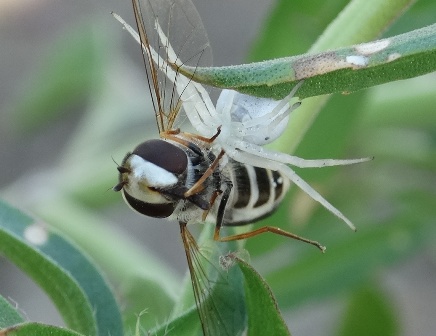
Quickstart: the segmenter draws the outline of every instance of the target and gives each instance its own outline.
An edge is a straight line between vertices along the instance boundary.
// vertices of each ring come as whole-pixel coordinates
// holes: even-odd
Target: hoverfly
[[[261,146],[278,138],[286,126],[289,115],[301,102],[290,104],[291,100],[303,82],[298,83],[283,101],[251,97],[229,90],[223,90],[215,106],[205,88],[177,71],[182,65],[202,66],[204,60],[209,58],[210,48],[197,12],[190,0],[132,0],[138,33],[117,15],[113,14],[141,46],[160,139],[148,140],[140,144],[131,152],[126,155],[118,168],[120,181],[113,189],[121,192],[127,204],[136,211],[147,216],[165,218],[178,221],[190,271],[194,294],[204,334],[213,335],[209,314],[213,307],[204,308],[204,283],[198,263],[198,246],[186,227],[190,222],[215,222],[214,240],[223,242],[244,239],[266,232],[270,232],[296,239],[313,245],[324,251],[324,247],[317,242],[274,227],[266,226],[247,233],[221,237],[220,232],[222,226],[235,226],[254,222],[271,214],[281,202],[292,182],[354,229],[353,225],[346,217],[296,174],[289,165],[301,167],[319,167],[360,163],[369,159],[341,160],[307,160],[267,149]],[[195,133],[183,132],[175,126],[184,114],[195,129]],[[176,46],[172,41],[182,41]]]

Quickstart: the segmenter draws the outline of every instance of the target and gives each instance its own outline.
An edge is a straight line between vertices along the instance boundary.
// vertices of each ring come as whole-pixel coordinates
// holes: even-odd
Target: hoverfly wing
[[[202,330],[204,335],[226,335],[230,336],[241,335],[245,329],[247,319],[246,314],[242,273],[238,267],[223,267],[220,262],[223,255],[227,254],[230,249],[235,249],[235,243],[223,243],[218,246],[215,244],[211,247],[199,247],[184,223],[180,223],[180,227],[182,239],[187,258],[193,290],[194,296],[200,319]]]
[[[139,34],[149,87],[155,112],[157,125],[159,133],[173,129],[178,116],[184,109],[183,98],[193,99],[192,95],[201,96],[193,85],[189,85],[191,81],[177,72],[177,66],[186,65],[195,67],[202,66],[210,66],[212,62],[212,55],[206,32],[196,9],[190,0],[132,0],[134,13]]]

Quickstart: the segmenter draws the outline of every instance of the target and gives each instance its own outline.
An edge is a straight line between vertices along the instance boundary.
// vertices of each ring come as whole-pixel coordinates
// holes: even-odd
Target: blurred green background
[[[270,284],[294,335],[353,335],[364,334],[397,335],[432,335],[436,327],[434,312],[436,308],[436,251],[434,246],[436,231],[436,74],[431,74],[414,79],[387,84],[349,95],[334,95],[297,149],[296,155],[306,158],[349,158],[375,156],[374,161],[358,166],[297,171],[357,225],[358,231],[354,234],[336,218],[294,188],[278,213],[262,223],[279,226],[327,245],[325,256],[309,246],[271,235],[254,238],[246,244],[253,263]],[[176,224],[142,217],[130,211],[117,194],[108,191],[117,181],[116,166],[111,159],[118,161],[139,142],[156,135],[139,48],[109,13],[113,10],[134,24],[130,1],[3,1],[0,6],[0,147],[2,160],[0,178],[1,196],[15,205],[42,218],[67,233],[93,256],[108,275],[117,291],[125,294],[126,283],[117,276],[117,265],[108,257],[129,245],[137,256],[144,257],[144,263],[136,266],[176,297],[186,266]],[[215,65],[226,65],[304,53],[348,1],[224,1],[218,2],[195,1],[211,41]],[[0,258],[0,294],[10,298],[33,320],[61,324],[59,318],[40,291],[22,273]],[[391,36],[436,22],[436,2],[429,0],[418,2],[383,35]]]

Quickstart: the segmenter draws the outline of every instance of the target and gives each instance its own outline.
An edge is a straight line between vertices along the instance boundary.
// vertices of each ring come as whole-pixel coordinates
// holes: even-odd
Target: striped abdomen
[[[226,208],[224,219],[224,225],[240,225],[245,224],[259,220],[271,214],[278,206],[289,188],[290,184],[289,180],[278,172],[263,168],[254,167],[231,160],[229,160],[229,172],[230,178],[233,184],[232,192]]]

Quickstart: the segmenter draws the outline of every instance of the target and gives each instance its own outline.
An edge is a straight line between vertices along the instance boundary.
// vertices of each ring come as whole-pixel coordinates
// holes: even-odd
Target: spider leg
[[[294,110],[301,105],[301,102],[297,102],[291,105],[290,102],[299,88],[304,84],[304,80],[297,83],[292,89],[290,93],[277,104],[277,106],[272,109],[271,112],[267,113],[262,116],[243,123],[245,127],[253,127],[260,124],[269,124],[273,127],[275,127]]]
[[[269,125],[275,127],[294,110],[301,105],[301,102],[297,102],[291,105],[290,106],[290,101],[294,96],[297,91],[301,86],[304,82],[304,79],[296,84],[289,94],[276,105],[272,111],[262,116],[243,123],[243,126],[247,128],[254,127],[258,125]]]
[[[207,92],[203,87],[203,86],[192,81],[192,79],[179,74],[180,75],[178,79],[179,84],[176,83],[180,96],[185,92],[188,94],[189,98],[183,100],[186,102],[191,100],[195,100],[194,108],[206,124],[209,125],[213,124],[213,117],[216,115],[214,106]],[[155,24],[160,40],[166,47],[166,52],[168,57],[168,61],[177,67],[184,65],[180,62],[178,57],[161,28],[157,20],[156,20]],[[179,88],[180,85],[181,91]]]
[[[265,148],[261,146],[240,140],[228,139],[232,147],[239,149],[243,152],[249,153],[256,156],[281,163],[286,164],[292,165],[301,168],[320,168],[329,166],[348,165],[360,163],[369,161],[373,159],[372,157],[363,158],[355,159],[319,159],[309,160]]]
[[[226,148],[226,154],[238,161],[251,165],[276,171],[279,171],[313,199],[321,204],[328,210],[346,223],[354,232],[356,229],[352,222],[336,208],[300,177],[287,165],[276,161],[266,160],[256,155],[234,149]]]
[[[202,98],[207,110],[211,116],[213,118],[219,120],[218,115],[216,112],[216,109],[210,98],[209,93],[204,89],[203,85],[202,85],[198,83],[194,82],[192,83],[197,90],[200,94]]]
[[[297,91],[302,85],[304,82],[304,80],[301,80],[295,85],[291,91],[285,98],[281,100],[280,104],[279,104],[275,107],[271,113],[272,114],[274,115],[275,114],[282,110],[290,101],[294,96]],[[295,104],[294,104],[290,107],[292,108]],[[299,106],[299,105],[294,108],[294,109]],[[292,111],[291,109],[290,113]]]
[[[192,81],[173,70],[171,67],[165,66],[165,70],[164,72],[168,79],[175,84],[180,97],[185,93],[188,97],[187,99],[183,99],[185,111],[193,126],[199,133],[206,135],[210,133],[210,126],[212,123],[210,116],[209,109],[214,109],[210,99],[206,102],[201,99],[207,97],[207,93],[199,95],[197,88],[192,82]],[[149,49],[142,45],[142,49],[148,54],[150,50],[151,56],[149,55],[158,66],[164,67],[164,64],[168,64],[150,45],[150,49]],[[141,44],[140,38],[137,32],[118,15],[114,13],[114,16],[124,27],[137,42]],[[160,37],[163,44],[168,46],[167,51],[173,53],[168,57],[175,56],[174,51],[170,45],[166,43],[167,39],[157,22],[156,22]],[[215,125],[214,129],[220,125]]]
[[[157,20],[156,19],[155,25],[158,32],[159,37],[161,41],[166,47],[168,58],[170,62],[177,66],[183,66],[178,57],[176,53],[169,42],[168,39],[162,30]],[[201,95],[206,106],[207,112],[215,112],[215,109],[209,95],[202,85],[194,82],[192,84]],[[211,114],[213,117],[212,113]]]
[[[259,126],[264,127],[268,127],[268,129],[275,129],[284,119],[288,117],[290,113],[301,105],[301,102],[297,102],[292,105],[285,108],[281,111],[271,112],[263,116],[251,119],[252,120],[242,122],[242,127],[246,129],[246,134],[248,135],[252,133],[256,133]]]

